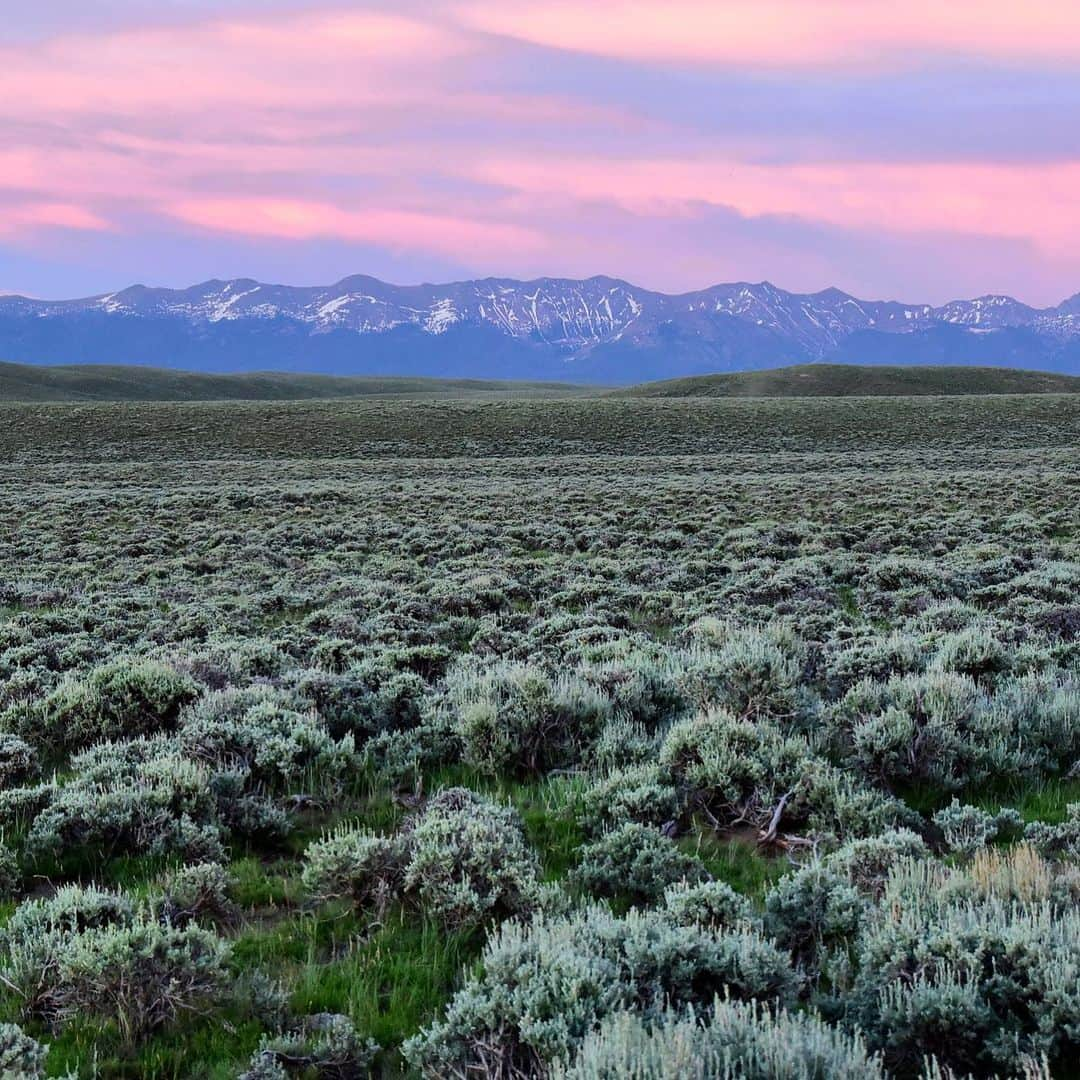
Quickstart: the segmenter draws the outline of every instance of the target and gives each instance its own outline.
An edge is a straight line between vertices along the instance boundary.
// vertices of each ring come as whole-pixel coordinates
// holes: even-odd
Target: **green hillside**
[[[76,401],[199,401],[222,400],[290,400],[381,397],[473,397],[478,396],[541,397],[576,395],[588,392],[588,388],[559,383],[399,377],[345,377],[277,372],[262,372],[239,374],[209,374],[149,367],[97,365],[43,366],[0,363],[0,401],[49,402]]]
[[[770,370],[698,376],[642,384],[613,392],[618,396],[651,397],[810,397],[960,395],[1049,393],[1080,393],[1080,377],[1005,368],[954,366],[877,366],[808,364]]]

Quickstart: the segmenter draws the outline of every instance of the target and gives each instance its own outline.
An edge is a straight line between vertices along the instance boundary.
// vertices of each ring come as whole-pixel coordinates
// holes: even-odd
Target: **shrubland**
[[[0,433],[0,823],[0,1072],[11,1076],[573,1078],[1073,1077],[1080,1054],[1080,517],[1080,398],[1047,396],[948,401],[576,401],[13,407]]]

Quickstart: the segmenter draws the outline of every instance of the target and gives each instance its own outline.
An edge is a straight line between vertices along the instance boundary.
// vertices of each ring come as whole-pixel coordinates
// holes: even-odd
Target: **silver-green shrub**
[[[0,1076],[8,1080],[37,1080],[46,1076],[45,1065],[49,1050],[36,1040],[25,1034],[18,1025],[9,1023],[0,1023]]]
[[[20,995],[24,1015],[37,1017],[58,1030],[73,1020],[97,1019],[114,1022],[126,1040],[136,1040],[184,1016],[210,1007],[225,991],[228,945],[211,932],[194,926],[179,928],[159,921],[151,911],[136,907],[121,894],[70,886],[50,899],[22,903],[3,931],[4,958],[0,961],[0,973],[6,985]]]
[[[627,822],[581,848],[579,865],[573,870],[572,881],[578,887],[598,897],[624,897],[635,902],[647,904],[657,901],[671,885],[679,882],[698,883],[709,877],[700,860],[680,850],[672,840],[654,828],[632,822]]]
[[[5,900],[14,896],[19,890],[22,879],[19,863],[16,853],[5,844],[0,841],[0,900]]]
[[[308,1016],[285,1033],[273,1036],[264,1036],[246,1071],[240,1075],[239,1080],[279,1080],[290,1077],[309,1077],[315,1080],[361,1080],[371,1075],[371,1066],[380,1047],[373,1040],[360,1038],[350,1018],[339,1014],[321,1013]]]
[[[619,1012],[605,1019],[598,1029],[587,1035],[569,1065],[559,1062],[552,1071],[553,1080],[886,1080],[880,1057],[869,1052],[860,1036],[830,1026],[811,1014],[773,1011],[756,1003],[717,1000],[712,1009],[681,1013],[667,1012],[650,1023],[634,1012]]]
[[[1053,858],[1063,858],[1073,860],[1080,860],[1080,802],[1067,805],[1065,820],[1056,823],[1032,822],[1024,830],[1024,838],[1044,855]]]
[[[675,785],[667,771],[653,762],[619,769],[591,784],[582,801],[582,824],[591,832],[602,832],[625,822],[661,825],[678,818],[683,813],[686,796]]]
[[[784,877],[770,890],[765,899],[764,931],[791,953],[795,961],[811,971],[816,971],[825,952],[835,949],[846,949],[855,937],[864,917],[865,901],[849,882],[837,872],[816,862]]]
[[[410,853],[403,880],[405,893],[414,896],[423,912],[450,927],[459,928],[528,911],[538,902],[539,861],[526,841],[519,816],[513,809],[493,803],[462,787],[440,791],[428,803],[409,837]]]
[[[756,925],[758,920],[751,901],[723,882],[714,880],[697,883],[681,882],[665,889],[662,908],[677,925],[698,925],[717,930],[723,930]]]
[[[237,910],[228,895],[233,881],[228,870],[219,863],[204,862],[178,868],[167,875],[164,884],[161,908],[162,916],[174,925],[181,926],[190,922],[218,924],[227,923],[235,917]]]
[[[305,850],[302,882],[309,895],[320,901],[347,897],[357,908],[381,911],[401,893],[409,850],[408,837],[383,837],[363,828],[342,825]]]
[[[933,823],[941,832],[946,849],[960,855],[968,856],[991,842],[1001,834],[1018,831],[1023,825],[1018,811],[1007,808],[996,814],[991,814],[974,805],[960,803],[955,797],[949,805],[933,814]]]
[[[199,697],[199,687],[192,678],[159,661],[138,658],[117,660],[95,669],[85,679],[71,679],[62,683],[32,711],[22,736],[36,743],[67,748],[80,748],[102,740],[128,738],[175,728],[181,709]]]
[[[536,773],[577,764],[584,748],[592,744],[612,711],[610,702],[602,693],[579,676],[565,674],[554,678],[534,667],[516,662],[497,662],[493,664],[462,663],[450,671],[445,682],[453,728],[462,742],[465,760],[491,775]]]
[[[18,736],[0,731],[0,791],[23,785],[37,778],[40,768],[37,752],[27,741]]]
[[[834,752],[855,767],[889,785],[925,782],[950,790],[986,780],[990,776],[1015,770],[1023,763],[1011,718],[991,708],[989,699],[969,676],[944,671],[890,678],[887,682],[862,681],[846,693],[831,714]]]
[[[620,919],[604,906],[596,906],[562,917],[537,916],[531,923],[505,922],[491,933],[481,958],[482,972],[472,975],[450,1001],[443,1017],[404,1044],[403,1052],[412,1065],[430,1077],[535,1075],[557,1060],[567,1059],[604,1018],[620,1010],[633,1010],[649,1022],[659,1017],[666,1007],[707,1006],[717,996],[790,1004],[800,983],[785,954],[750,930],[718,934],[698,926],[676,926],[665,913],[632,911]]]
[[[908,829],[882,831],[879,835],[853,839],[823,857],[823,865],[840,874],[861,893],[876,899],[882,894],[893,867],[904,861],[929,859],[931,853],[922,837]]]
[[[1023,883],[1013,868],[1005,890],[999,890],[986,876],[997,871],[990,865],[980,866],[978,855],[970,868],[959,871],[924,862],[902,863],[894,869],[879,905],[870,910],[855,949],[859,967],[847,1000],[850,1019],[861,1024],[871,1045],[881,1048],[890,1067],[903,1075],[916,1074],[924,1057],[932,1055],[944,1066],[981,1075],[998,1070],[1017,1070],[1027,1057],[1046,1055],[1052,1066],[1076,1060],[1080,1050],[1080,912],[1072,901],[1065,905],[1043,897],[1053,890],[1043,867],[1031,866]]]

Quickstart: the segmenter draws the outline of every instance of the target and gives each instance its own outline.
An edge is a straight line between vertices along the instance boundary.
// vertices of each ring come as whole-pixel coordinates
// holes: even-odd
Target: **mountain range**
[[[617,384],[714,372],[761,369],[808,362],[993,365],[1080,374],[1080,294],[1053,308],[1035,309],[1006,296],[987,296],[938,306],[861,300],[834,288],[811,294],[790,293],[766,282],[726,284],[680,295],[659,294],[613,278],[516,280],[491,278],[443,285],[396,286],[365,276],[351,276],[327,288],[263,284],[253,280],[209,281],[181,291],[134,286],[115,293],[70,301],[44,301],[15,296],[0,297],[0,359],[36,364],[85,363],[148,364],[208,372],[271,370],[348,374],[535,379]]]

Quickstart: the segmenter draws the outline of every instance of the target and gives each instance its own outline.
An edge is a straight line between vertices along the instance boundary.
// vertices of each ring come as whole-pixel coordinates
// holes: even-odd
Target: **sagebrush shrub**
[[[793,721],[809,706],[801,689],[801,669],[792,642],[787,642],[787,649],[777,640],[778,634],[749,629],[722,628],[714,633],[702,633],[702,624],[698,624],[698,638],[710,644],[697,646],[685,654],[683,671],[680,676],[680,685],[685,695],[699,709],[718,708],[727,710],[739,717]]]
[[[195,926],[180,928],[158,921],[150,911],[139,909],[122,895],[70,886],[49,900],[24,902],[2,932],[6,954],[0,965],[5,984],[19,993],[24,1013],[41,1019],[57,1030],[74,1020],[98,1019],[115,1023],[126,1040],[134,1041],[187,1015],[208,1008],[221,996],[226,985],[228,945],[213,933]]]
[[[942,1065],[982,1075],[998,1070],[1019,1069],[1026,1058],[1046,1055],[1051,1065],[1073,1061],[1080,1052],[1080,996],[1076,992],[1080,960],[1080,916],[1074,900],[1063,905],[1052,900],[1020,898],[1030,889],[1011,870],[1002,887],[987,882],[983,867],[977,876],[923,862],[907,862],[895,867],[879,905],[869,910],[855,949],[859,966],[847,1001],[852,1019],[859,1021],[871,1045],[882,1048],[888,1066],[905,1075],[916,1073],[924,1057],[933,1054]]]
[[[1065,820],[1057,823],[1033,822],[1026,826],[1023,838],[1045,856],[1055,858],[1080,859],[1080,802],[1067,805]]]
[[[409,850],[408,837],[383,837],[359,827],[341,826],[322,839],[309,845],[305,852],[302,879],[305,888],[310,895],[321,901],[346,897],[358,908],[380,911],[401,893]]]
[[[633,901],[647,904],[657,901],[670,886],[678,882],[698,883],[706,879],[708,874],[700,860],[681,851],[671,839],[649,826],[629,822],[581,848],[579,864],[573,872],[572,880],[579,887],[598,897],[625,897]]]
[[[553,678],[533,667],[518,663],[501,662],[489,665],[459,665],[447,675],[446,687],[454,729],[460,738],[466,761],[493,775],[538,773],[576,764],[584,748],[593,743],[611,712],[611,702],[598,690],[579,676],[565,675]]]
[[[685,807],[686,797],[675,785],[667,771],[654,764],[640,764],[619,769],[592,784],[582,799],[582,823],[591,832],[601,832],[625,822],[636,822],[644,824],[663,825],[680,817]]]
[[[0,1075],[8,1080],[36,1080],[46,1075],[45,1064],[48,1053],[48,1048],[26,1034],[18,1025],[9,1023],[0,1023]]]
[[[947,850],[963,855],[970,855],[1001,835],[1018,832],[1022,829],[1022,819],[1017,811],[1007,808],[995,814],[991,814],[974,805],[960,803],[955,797],[949,806],[942,808],[933,815],[933,823],[940,830]]]
[[[236,908],[228,896],[232,881],[228,869],[218,863],[208,862],[181,867],[171,872],[163,883],[162,914],[171,923],[180,927],[189,922],[220,924],[230,921],[236,915]]]
[[[766,933],[791,953],[796,961],[812,971],[816,969],[824,952],[836,948],[846,948],[852,941],[861,925],[865,904],[857,891],[838,873],[819,864],[811,864],[781,879],[766,895],[763,926]]]
[[[663,908],[677,925],[698,925],[717,930],[722,930],[755,925],[758,921],[752,903],[726,883],[714,880],[697,883],[681,882],[668,887],[663,895]]]
[[[562,917],[537,916],[529,925],[508,920],[491,933],[483,953],[481,973],[472,975],[450,1001],[443,1017],[403,1045],[410,1063],[431,1077],[534,1075],[559,1059],[567,1059],[601,1020],[619,1010],[630,1009],[652,1022],[668,1007],[706,1006],[718,995],[734,999],[791,1003],[800,983],[785,954],[751,931],[716,934],[702,927],[676,927],[665,913],[632,911],[621,919],[599,905]]]
[[[37,751],[26,741],[18,736],[0,731],[0,790],[12,788],[36,779],[40,771]]]
[[[240,1075],[239,1080],[280,1080],[284,1078],[313,1076],[330,1080],[360,1080],[370,1075],[371,1066],[379,1048],[373,1040],[360,1038],[350,1018],[339,1014],[321,1013],[306,1017],[288,1032],[274,1036],[264,1036],[246,1071]]]
[[[199,686],[193,679],[158,661],[148,659],[116,660],[95,669],[84,679],[68,680],[46,698],[34,712],[23,736],[31,740],[71,749],[110,739],[128,738],[174,729],[182,708],[199,697]]]
[[[902,861],[926,859],[930,857],[930,851],[922,837],[908,829],[886,830],[878,835],[851,840],[824,856],[823,862],[826,867],[839,873],[860,892],[876,899],[883,891],[893,868]]]
[[[410,853],[403,880],[405,892],[415,896],[423,912],[453,928],[468,927],[489,918],[501,918],[529,910],[538,902],[539,861],[526,842],[518,814],[460,787],[441,791],[429,801],[409,837]]]
[[[869,1052],[861,1037],[832,1027],[810,1014],[770,1010],[754,1002],[716,1001],[712,1009],[681,1013],[667,1012],[651,1023],[631,1011],[618,1012],[604,1020],[598,1029],[586,1036],[570,1064],[558,1063],[551,1073],[556,1080],[876,1080],[887,1078],[879,1057]]]
[[[13,897],[19,890],[22,878],[17,855],[5,844],[0,841],[0,901]]]
[[[989,699],[969,676],[946,672],[935,672],[894,678],[882,683],[863,681],[848,691],[830,715],[837,754],[848,757],[853,766],[890,785],[927,782],[949,790],[984,781],[989,776],[1015,770],[1021,765],[1020,746],[1015,737],[1011,718],[992,708]]]

